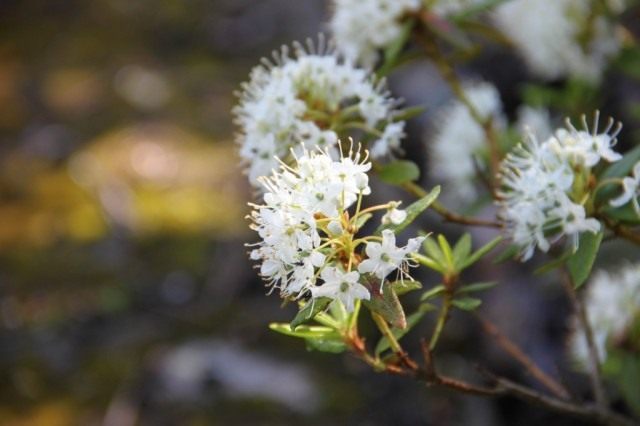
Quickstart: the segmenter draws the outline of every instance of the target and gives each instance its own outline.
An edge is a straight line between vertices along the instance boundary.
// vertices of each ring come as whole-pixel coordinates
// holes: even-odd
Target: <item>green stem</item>
[[[434,331],[430,340],[429,346],[430,350],[434,350],[438,342],[440,336],[448,319],[451,307],[452,296],[450,291],[446,291],[444,297],[443,302]]]
[[[403,350],[387,323],[382,316],[374,312],[371,312],[374,321],[383,335],[388,339],[391,349],[396,353],[401,354],[405,352]]]

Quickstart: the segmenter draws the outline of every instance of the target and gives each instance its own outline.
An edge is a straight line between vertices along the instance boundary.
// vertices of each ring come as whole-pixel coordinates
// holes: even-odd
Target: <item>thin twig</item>
[[[499,330],[493,323],[477,314],[475,314],[476,319],[480,322],[484,331],[508,354],[523,366],[530,374],[550,391],[562,399],[569,399],[570,396],[567,390],[559,383],[537,366],[530,357],[525,354],[516,344]]]
[[[634,426],[639,424],[632,420],[601,407],[592,405],[581,405],[568,401],[545,395],[533,389],[516,383],[508,379],[494,375],[486,371],[482,372],[491,382],[493,386],[480,386],[440,374],[436,370],[432,354],[427,343],[423,338],[421,345],[425,367],[416,371],[415,377],[419,380],[423,381],[429,386],[437,385],[466,394],[485,397],[496,397],[511,396],[540,407],[595,423],[611,426]]]
[[[581,300],[577,295],[572,277],[564,268],[563,270],[563,283],[565,291],[568,296],[579,321],[586,338],[591,366],[590,371],[589,369],[592,388],[598,406],[604,409],[608,406],[607,400],[601,375],[600,361],[599,356],[593,335],[593,331],[587,316],[585,307]]]

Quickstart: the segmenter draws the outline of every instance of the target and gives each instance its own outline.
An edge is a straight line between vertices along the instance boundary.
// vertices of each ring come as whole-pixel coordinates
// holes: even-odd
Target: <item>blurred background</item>
[[[290,320],[295,311],[291,305],[282,310],[278,296],[265,297],[265,289],[247,259],[244,243],[254,239],[244,218],[251,195],[235,154],[231,109],[235,101],[233,93],[259,59],[279,45],[318,34],[328,17],[326,2],[318,0],[64,0],[1,0],[0,5],[0,425],[198,425],[221,424],[496,425],[579,424],[512,400],[482,400],[424,387],[401,378],[376,374],[350,356],[307,352],[301,342],[268,331],[268,322]],[[511,271],[487,263],[476,268],[477,281],[497,278],[506,281],[499,291],[489,291],[483,313],[495,320],[549,372],[568,382],[577,394],[588,389],[587,377],[572,375],[562,361],[569,309],[557,286],[534,287],[527,281],[533,266]],[[479,327],[471,317],[454,317],[438,362],[454,374],[472,374],[475,361],[516,379],[531,383],[500,351],[478,337]],[[391,82],[394,92],[412,104],[441,105],[451,96],[428,64],[420,63],[400,70]],[[496,49],[464,71],[497,82],[510,115],[519,101],[514,88],[525,71],[512,54]],[[429,113],[410,122],[407,152],[423,163],[422,133],[429,130]],[[627,99],[640,99],[638,86],[619,78],[609,86],[607,98],[610,113],[622,113],[615,94],[625,93]],[[404,197],[377,181],[379,199]],[[451,231],[432,216],[421,223],[428,229]],[[414,342],[431,328],[430,319],[407,338]],[[478,243],[490,239],[493,233],[474,233]]]

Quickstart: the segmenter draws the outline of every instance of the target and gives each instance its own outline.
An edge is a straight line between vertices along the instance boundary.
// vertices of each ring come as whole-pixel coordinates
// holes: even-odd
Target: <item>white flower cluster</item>
[[[340,50],[348,59],[368,67],[373,66],[377,59],[377,51],[387,46],[402,34],[402,26],[401,19],[404,14],[418,10],[421,5],[421,0],[333,0],[333,14],[329,26]]]
[[[623,193],[618,197],[610,201],[610,205],[614,207],[619,207],[631,202],[637,215],[640,216],[640,204],[638,199],[640,196],[640,161],[634,165],[631,176],[624,177],[622,181]]]
[[[475,121],[466,105],[456,99],[438,115],[436,134],[431,143],[431,166],[434,176],[448,185],[446,193],[456,201],[466,201],[473,200],[477,194],[476,186],[474,183],[477,170],[474,157],[485,145],[485,134],[481,125]],[[493,126],[498,129],[503,128],[505,124],[500,97],[496,88],[490,83],[483,82],[466,84],[464,91],[465,95],[484,121],[491,117]]]
[[[235,122],[240,128],[238,139],[241,157],[248,166],[249,181],[254,185],[258,184],[257,178],[268,174],[279,165],[277,158],[285,161],[292,148],[306,147],[310,149],[336,147],[338,140],[338,132],[342,126],[354,124],[374,130],[378,137],[370,146],[372,155],[377,158],[389,154],[400,145],[400,140],[404,135],[404,122],[394,122],[393,118],[398,102],[391,98],[382,81],[376,82],[371,74],[342,61],[333,51],[325,46],[322,37],[316,49],[310,42],[306,49],[299,44],[294,44],[294,55],[290,55],[286,46],[279,52],[274,53],[275,65],[267,60],[252,70],[249,81],[243,84],[239,104],[234,108]]]
[[[513,41],[531,70],[542,78],[551,79],[572,76],[595,82],[599,80],[609,60],[618,52],[620,45],[615,29],[605,16],[591,16],[596,12],[590,2],[582,0],[514,0],[501,4],[494,13],[494,20],[499,29]]]
[[[583,203],[584,193],[573,194],[575,180],[588,176],[589,170],[603,159],[610,162],[619,160],[622,156],[611,149],[621,127],[620,123],[611,134],[612,120],[602,134],[597,131],[597,113],[594,128],[589,132],[584,119],[584,130],[577,130],[567,120],[567,129],[558,129],[553,136],[540,143],[534,134],[528,133],[524,142],[507,155],[501,167],[500,177],[502,189],[500,193],[501,216],[515,244],[522,248],[522,259],[526,260],[531,257],[536,246],[541,250],[546,252],[552,243],[565,235],[572,236],[575,245],[579,233],[584,231],[595,232],[600,231],[600,223],[595,219],[587,217]]]
[[[616,273],[610,273],[606,271],[597,271],[589,284],[585,300],[585,308],[594,336],[595,343],[600,359],[605,360],[607,356],[607,349],[618,340],[623,338],[633,325],[634,321],[640,321],[640,264],[628,264],[619,269]],[[583,330],[578,324],[577,318],[573,318],[574,328],[570,341],[570,348],[573,356],[580,364],[585,366],[589,365],[589,355],[587,341]]]
[[[302,155],[296,157],[294,166],[281,165],[279,170],[273,172],[271,176],[259,179],[265,187],[264,205],[253,205],[251,216],[253,229],[258,232],[261,239],[250,253],[250,258],[261,262],[260,274],[273,288],[278,288],[284,297],[299,297],[309,293],[313,297],[327,297],[340,300],[348,310],[352,311],[355,299],[370,299],[369,289],[360,282],[363,274],[371,274],[383,281],[393,270],[405,276],[409,261],[410,254],[418,250],[423,238],[412,238],[405,247],[396,247],[393,231],[384,230],[381,237],[370,236],[354,240],[356,222],[359,212],[361,196],[371,193],[366,172],[371,168],[371,164],[357,152],[333,161],[327,151],[312,151],[302,150]],[[393,202],[379,208],[394,211],[389,215],[394,223],[403,220],[405,216],[397,211],[397,203]],[[357,201],[358,208],[350,222],[347,209]],[[366,256],[355,254],[355,247],[365,243]]]

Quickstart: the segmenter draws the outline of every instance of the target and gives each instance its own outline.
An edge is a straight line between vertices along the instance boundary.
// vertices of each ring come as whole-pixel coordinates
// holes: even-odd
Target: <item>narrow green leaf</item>
[[[419,105],[417,106],[408,107],[396,112],[393,116],[392,119],[393,122],[406,121],[412,118],[420,115],[426,111],[426,107]]]
[[[303,307],[299,311],[291,322],[291,329],[295,331],[297,327],[306,322],[311,320],[320,312],[326,308],[332,299],[324,297],[313,300],[310,300],[304,303]]]
[[[420,309],[407,317],[407,327],[403,329],[392,328],[392,333],[396,340],[400,339],[410,331],[422,318],[428,310],[421,307]],[[389,341],[384,335],[378,343],[375,348],[375,355],[378,356],[390,347]]]
[[[333,328],[322,326],[315,326],[299,325],[295,331],[291,329],[290,324],[284,323],[272,323],[268,326],[271,330],[290,336],[301,338],[326,338],[340,335]]]
[[[460,288],[457,292],[457,294],[461,294],[477,292],[486,290],[494,287],[499,283],[496,281],[490,281],[486,282],[480,282],[467,285]]]
[[[390,43],[384,51],[384,62],[376,72],[377,77],[383,77],[392,71],[395,67],[402,51],[407,42],[414,24],[414,20],[407,20],[402,26],[398,37]]]
[[[390,282],[385,285],[390,286],[395,290],[396,295],[400,296],[412,291],[421,289],[422,285],[420,282],[411,280],[397,280],[399,281]]]
[[[448,266],[453,267],[454,265],[454,258],[453,253],[451,247],[448,242],[444,236],[444,235],[440,234],[437,238],[438,239],[438,243],[445,258]]]
[[[595,234],[588,232],[584,232],[579,235],[579,246],[577,251],[567,261],[567,266],[573,281],[576,288],[579,288],[586,281],[589,276],[594,263],[597,256],[599,247],[603,237],[604,233],[600,232]]]
[[[382,181],[394,185],[399,185],[403,183],[417,180],[420,175],[420,171],[418,167],[414,162],[406,160],[398,160],[383,166],[379,171],[379,176]]]
[[[423,293],[420,299],[421,301],[425,301],[441,294],[444,293],[445,289],[444,285],[440,284],[439,284]]]
[[[570,251],[564,253],[559,257],[551,261],[546,263],[534,270],[534,275],[539,275],[544,274],[560,267],[565,263],[567,259],[574,254]]]
[[[479,259],[487,254],[497,246],[502,240],[502,236],[498,236],[491,241],[483,246],[468,257],[465,262],[461,265],[461,269],[467,268],[479,260]]]
[[[392,286],[385,286],[381,294],[379,293],[373,293],[370,301],[363,300],[363,302],[370,310],[379,314],[390,324],[394,327],[404,329],[407,325],[404,311],[395,291]]]
[[[622,222],[629,225],[635,225],[640,223],[640,215],[636,212],[632,202],[630,202],[618,208],[608,207],[603,211],[608,217],[618,222]]]
[[[454,299],[451,304],[459,309],[467,311],[472,311],[479,307],[482,302],[480,299],[469,297],[463,297],[465,298]]]
[[[513,258],[519,254],[520,250],[520,248],[516,245],[512,244],[508,246],[493,260],[492,264],[497,264],[502,263]]]
[[[427,267],[436,271],[444,274],[446,272],[446,268],[442,267],[442,266],[432,259],[426,256],[419,254],[413,254],[412,256],[414,260]]]
[[[471,253],[472,243],[472,239],[470,233],[465,233],[456,243],[453,249],[453,256],[455,265],[463,265],[467,258]]]
[[[334,353],[340,353],[344,352],[348,348],[344,341],[340,338],[310,338],[306,339],[305,338],[307,350],[315,350],[323,352]]]
[[[423,245],[425,250],[426,254],[430,256],[433,260],[446,269],[448,265],[445,255],[442,252],[439,246],[431,237],[427,237],[424,241]]]
[[[406,210],[407,216],[403,222],[397,225],[391,224],[383,225],[378,228],[375,233],[379,236],[384,229],[391,229],[396,235],[413,222],[415,219],[435,201],[440,192],[440,186],[435,186],[429,194],[408,206]]]
[[[613,163],[599,176],[598,181],[602,181],[606,179],[615,178],[621,178],[629,175],[633,167],[640,159],[640,144],[626,153],[623,158]],[[603,186],[596,194],[596,204],[600,204],[618,195],[621,191],[620,185],[612,185]]]
[[[355,225],[356,229],[360,229],[373,215],[370,213],[366,213],[359,215],[355,223]]]

